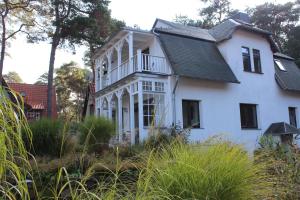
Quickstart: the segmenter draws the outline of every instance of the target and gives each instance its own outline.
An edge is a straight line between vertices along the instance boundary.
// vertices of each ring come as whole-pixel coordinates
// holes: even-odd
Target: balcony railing
[[[167,64],[166,63],[166,59],[163,57],[154,56],[152,55],[140,53],[131,58],[132,59],[127,60],[120,65],[114,68],[106,74],[102,76],[102,80],[101,89],[102,89],[109,85],[114,83],[123,78],[135,72],[147,72],[156,73],[167,74],[168,72]],[[98,78],[98,83],[96,84],[100,85],[100,81]]]

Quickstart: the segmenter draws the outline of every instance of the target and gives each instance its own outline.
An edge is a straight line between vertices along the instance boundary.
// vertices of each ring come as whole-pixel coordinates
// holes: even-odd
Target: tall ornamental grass
[[[154,156],[151,161],[152,165],[146,173],[146,180],[149,180],[149,188],[151,193],[155,192],[161,194],[164,199],[194,199],[205,200],[209,199],[232,200],[260,199],[264,197],[268,196],[268,185],[265,181],[265,177],[261,166],[255,165],[244,150],[238,146],[234,146],[227,143],[209,144],[203,144],[191,146],[179,144],[172,145],[159,154]]]
[[[22,129],[24,134],[26,134],[30,142],[31,140],[31,133],[26,120],[25,116],[23,112],[23,104],[20,97],[13,93],[8,94],[1,85],[0,90],[0,161],[0,199],[25,199],[23,200],[30,199],[30,193],[26,181],[27,178],[31,179],[31,167],[28,161],[28,155],[22,139]],[[32,192],[36,192],[34,182]]]
[[[69,133],[68,128],[68,124],[60,120],[56,120],[52,119],[42,118],[42,119],[30,123],[29,126],[32,133],[31,141],[28,140],[28,138],[24,137],[24,140],[27,148],[33,155],[46,156],[59,157],[73,150],[75,147],[72,137]]]

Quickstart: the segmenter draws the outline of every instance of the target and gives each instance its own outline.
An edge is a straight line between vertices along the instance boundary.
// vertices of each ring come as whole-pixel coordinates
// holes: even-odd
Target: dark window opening
[[[297,123],[296,108],[294,107],[290,107],[288,108],[289,112],[289,115],[290,125],[292,125],[296,127],[297,127]]]
[[[245,47],[242,47],[242,49],[243,62],[244,70],[246,71],[250,71],[251,73],[251,66],[250,53],[249,48]]]
[[[200,128],[199,103],[199,101],[185,100],[183,100],[182,103],[183,121],[183,128]]]
[[[240,104],[240,110],[241,124],[241,128],[249,128],[256,129],[258,128],[257,117],[257,105],[255,104]]]
[[[254,69],[256,73],[262,73],[261,64],[260,51],[256,49],[253,49],[253,55],[254,65]]]

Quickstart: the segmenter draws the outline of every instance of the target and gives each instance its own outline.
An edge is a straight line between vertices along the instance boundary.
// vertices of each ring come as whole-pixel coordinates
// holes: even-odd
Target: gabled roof
[[[239,82],[235,76],[231,69],[222,56],[217,47],[215,42],[200,39],[161,31],[157,30],[158,37],[175,74],[178,75],[191,78],[196,78],[206,80],[237,83]]]
[[[152,28],[152,30],[158,30],[167,32],[175,34],[187,36],[205,40],[212,41],[216,41],[214,37],[210,34],[208,30],[199,28],[199,27],[188,26],[186,25],[175,23],[160,19],[156,19],[156,20]]]
[[[283,54],[274,54],[274,59],[276,59],[280,61],[284,67],[285,69],[285,71],[280,70],[275,61],[275,64],[274,62],[275,70],[275,78],[280,87],[284,90],[296,92],[300,92],[300,71],[299,67],[295,64],[294,59],[290,57]]]
[[[279,122],[277,123],[272,123],[265,132],[264,134],[280,135],[291,134],[300,134],[300,130],[293,126],[287,123],[283,122]]]
[[[25,103],[32,109],[40,110],[44,110],[46,115],[47,113],[47,92],[48,90],[47,85],[37,85],[33,84],[17,83],[8,83],[9,88],[23,96],[24,102]],[[53,93],[52,100],[52,113],[53,117],[56,117],[57,115],[56,96],[55,89],[53,86],[52,91],[52,95]]]
[[[222,42],[231,38],[233,34],[236,30],[242,30],[251,32],[265,36],[269,41],[274,52],[278,52],[279,50],[272,38],[272,33],[268,31],[258,28],[253,25],[240,20],[234,19],[228,19],[223,22],[209,30],[209,33],[214,37],[217,42]]]

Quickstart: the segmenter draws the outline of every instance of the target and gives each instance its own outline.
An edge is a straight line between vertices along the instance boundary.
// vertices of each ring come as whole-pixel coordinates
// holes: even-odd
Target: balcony
[[[120,65],[112,69],[105,74],[99,79],[97,81],[98,88],[102,89],[124,78],[133,73],[138,72],[158,73],[159,74],[168,74],[168,70],[166,60],[164,57],[160,57],[147,54],[143,54],[139,52],[138,54],[131,58],[132,59],[127,60]],[[100,82],[101,80],[101,84],[100,86]]]

